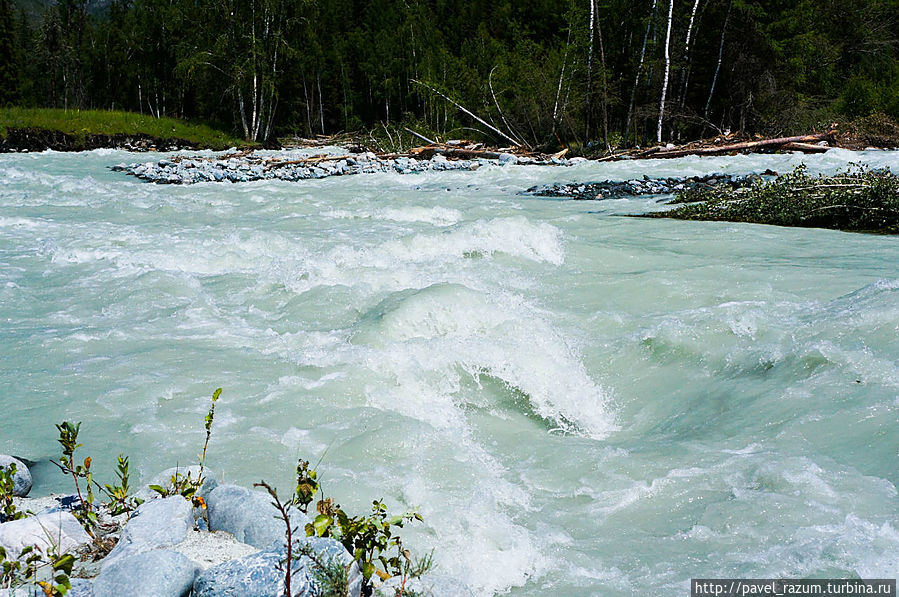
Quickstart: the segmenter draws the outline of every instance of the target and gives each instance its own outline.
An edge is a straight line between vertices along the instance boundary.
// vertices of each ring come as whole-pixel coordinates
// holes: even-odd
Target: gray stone
[[[284,558],[281,551],[265,551],[233,560],[208,569],[196,578],[193,587],[193,597],[270,597],[285,594],[285,572],[279,569]],[[315,595],[310,571],[307,567],[308,558],[302,558],[292,563],[291,591],[294,597]]]
[[[350,554],[340,542],[332,538],[307,537],[297,544],[300,549],[305,545],[310,546],[315,553],[315,557],[318,562],[325,565],[335,560],[345,566],[349,566],[348,575],[348,597],[359,597],[361,590],[363,577],[359,568]],[[311,566],[315,566],[314,562]]]
[[[105,565],[93,584],[93,597],[120,597],[126,595],[139,595],[143,597],[182,597],[189,594],[199,569],[197,565],[181,554],[168,550],[155,550],[119,558],[110,565]]]
[[[36,545],[45,552],[52,547],[59,553],[73,550],[80,546],[91,542],[91,538],[84,530],[79,522],[71,513],[60,511],[40,514],[36,516],[21,519],[0,524],[0,545],[6,550],[7,554],[17,556],[25,546]]]
[[[122,530],[120,538],[116,546],[103,561],[104,570],[118,560],[155,549],[173,546],[184,540],[189,529],[193,527],[192,504],[182,496],[173,496],[168,498],[152,500],[143,504],[133,513],[131,518]]]
[[[86,579],[75,578],[71,579],[71,589],[66,593],[66,597],[94,597],[93,581]]]
[[[518,160],[517,156],[507,153],[500,153],[498,159],[499,163],[504,164],[517,164]]]
[[[225,531],[232,534],[239,541],[264,550],[279,548],[285,542],[285,523],[275,518],[280,514],[272,504],[272,499],[266,492],[249,490],[235,485],[222,485],[211,491],[207,499],[207,512],[211,531]],[[311,520],[305,515],[294,508],[291,512],[292,525],[302,530]]]
[[[16,472],[13,479],[14,481],[13,495],[16,497],[26,497],[32,488],[32,477],[26,465],[19,460],[11,456],[5,455],[0,455],[0,468],[8,468],[11,464],[15,464],[16,468]]]
[[[413,591],[421,597],[474,597],[474,593],[463,583],[451,577],[428,575],[415,579],[407,579],[404,586],[401,577],[395,576],[387,580],[376,589],[375,597],[395,597],[397,589],[401,587],[408,591]]]

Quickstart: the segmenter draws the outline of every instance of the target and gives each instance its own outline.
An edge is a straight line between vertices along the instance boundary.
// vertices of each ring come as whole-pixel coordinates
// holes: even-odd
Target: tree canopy
[[[549,0],[470,2],[443,0],[113,0],[99,12],[85,0],[59,0],[42,8],[0,0],[0,103],[47,107],[121,109],[221,123],[253,141],[279,134],[317,134],[362,129],[383,122],[404,121],[436,133],[491,138],[503,145],[506,141],[444,99],[451,98],[519,142],[539,147],[564,143],[630,145],[654,142],[660,125],[662,141],[678,141],[727,129],[777,133],[803,132],[832,120],[881,112],[899,119],[899,0]]]

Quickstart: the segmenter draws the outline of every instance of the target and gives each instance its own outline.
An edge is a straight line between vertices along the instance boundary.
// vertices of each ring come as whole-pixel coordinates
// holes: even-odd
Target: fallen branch
[[[336,161],[346,159],[353,157],[352,155],[341,155],[337,156],[327,155],[317,156],[308,158],[293,160],[271,162],[266,165],[264,169],[267,171],[273,169],[291,165],[312,164],[328,161]]]
[[[411,135],[427,143],[432,145],[436,144],[436,142],[406,127],[402,128]]]
[[[826,153],[832,147],[806,143],[794,142],[783,145],[782,149],[788,151],[797,151],[808,154]]]
[[[451,103],[459,109],[502,137],[512,143],[515,147],[521,147],[520,143],[516,142],[514,139],[497,128],[491,125],[464,107],[433,87],[415,79],[410,79],[411,82],[422,86],[430,90]]]

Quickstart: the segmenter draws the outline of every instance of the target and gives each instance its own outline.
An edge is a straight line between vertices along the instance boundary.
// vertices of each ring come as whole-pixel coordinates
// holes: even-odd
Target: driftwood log
[[[706,147],[684,148],[667,150],[660,148],[652,148],[635,156],[642,159],[647,158],[659,159],[666,158],[675,158],[696,155],[718,155],[738,151],[764,149],[782,149],[792,144],[794,148],[801,151],[806,150],[810,147],[814,147],[816,151],[827,148],[809,144],[823,140],[827,140],[831,137],[831,133],[819,133],[808,135],[785,137],[743,142],[727,145]]]

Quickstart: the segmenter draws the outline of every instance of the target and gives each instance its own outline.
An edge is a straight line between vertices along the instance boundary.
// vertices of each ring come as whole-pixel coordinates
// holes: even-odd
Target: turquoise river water
[[[569,167],[485,166],[474,172],[366,175],[293,182],[154,186],[108,170],[115,163],[151,160],[151,156],[110,151],[1,155],[0,175],[0,451],[34,460],[37,493],[68,490],[67,481],[46,461],[57,454],[55,421],[82,421],[82,456],[92,455],[102,481],[110,481],[116,454],[127,453],[138,478],[195,461],[203,443],[203,419],[212,390],[223,385],[207,463],[227,479],[246,485],[264,478],[288,493],[297,456],[318,462],[326,491],[350,511],[363,512],[380,496],[395,510],[418,507],[426,523],[408,529],[408,543],[418,554],[434,548],[437,572],[462,578],[481,595],[687,595],[692,577],[896,577],[899,561],[899,238],[821,230],[629,218],[622,215],[656,208],[658,197],[598,202],[562,201],[515,195],[535,183],[787,169],[803,160],[814,170],[832,172],[853,161],[899,168],[899,152],[833,152],[819,156],[773,155],[590,164]]]

